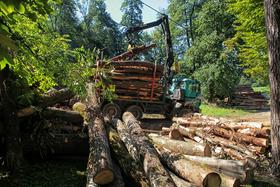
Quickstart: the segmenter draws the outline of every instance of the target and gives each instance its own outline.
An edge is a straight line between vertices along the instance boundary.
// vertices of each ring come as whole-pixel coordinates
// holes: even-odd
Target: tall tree
[[[235,16],[234,28],[235,26],[236,33],[233,38],[227,41],[227,46],[235,47],[237,48],[238,56],[244,68],[244,72],[256,80],[261,83],[268,83],[268,68],[267,63],[268,59],[267,48],[267,43],[265,33],[265,18],[264,13],[263,0],[253,0],[255,1],[247,0],[232,0],[228,7],[228,11]]]
[[[83,20],[81,24],[82,28],[82,32],[81,45],[84,44],[86,48],[91,48],[91,49],[95,48],[104,49],[105,55],[110,56],[116,55],[116,54],[120,53],[123,49],[122,36],[120,32],[117,24],[106,11],[106,5],[104,0],[89,0],[84,4],[88,7],[82,7],[83,16]]]
[[[270,87],[270,91],[271,107],[270,105],[271,113],[271,136],[272,150],[273,168],[275,174],[280,175],[280,2],[277,0],[265,0],[265,9],[266,21],[267,35],[269,51],[268,50],[269,62],[269,71]]]
[[[143,2],[142,4],[141,0],[124,0],[121,6],[121,10],[123,13],[122,19],[121,20],[121,24],[126,27],[136,26],[139,25],[143,24],[142,18],[142,14]],[[131,33],[129,37],[129,43],[139,45],[141,42],[141,34],[139,33]]]
[[[63,1],[59,4],[54,5],[54,12],[50,17],[50,23],[52,27],[53,30],[58,32],[62,35],[68,35],[71,39],[71,46],[74,48],[79,46],[77,46],[77,42],[78,32],[77,32],[79,21],[77,15],[77,2],[74,0],[61,0]]]
[[[233,36],[234,32],[232,26],[233,20],[233,16],[227,12],[226,13],[227,2],[223,0],[209,0],[203,4],[202,7],[197,13],[194,22],[194,31],[195,37],[193,41],[192,46],[187,52],[185,57],[187,62],[184,66],[183,70],[190,75],[191,74],[190,70],[197,70],[194,74],[200,81],[202,86],[202,92],[205,98],[212,100],[215,98],[222,98],[230,96],[231,91],[238,81],[238,66],[235,53],[224,46],[224,41]]]

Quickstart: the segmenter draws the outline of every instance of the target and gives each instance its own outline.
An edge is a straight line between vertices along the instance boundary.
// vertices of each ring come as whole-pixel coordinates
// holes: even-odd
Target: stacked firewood
[[[146,61],[134,60],[130,59],[135,55],[156,46],[154,45],[149,46],[141,46],[134,48],[129,51],[122,54],[111,59],[109,64],[112,68],[111,74],[111,78],[113,83],[116,87],[116,94],[118,95],[118,99],[131,99],[150,100],[155,101],[159,100],[162,95],[162,78],[164,69],[162,65]]]
[[[259,92],[254,92],[254,91],[251,86],[248,86],[245,85],[237,87],[233,95],[233,99],[232,99],[231,103],[233,106],[237,106],[246,109],[263,109],[267,108],[267,101],[265,97]]]
[[[176,129],[182,134],[195,141],[200,142],[207,142],[211,144],[213,148],[217,148],[217,154],[225,153],[225,154],[234,159],[242,160],[248,157],[254,158],[259,155],[265,153],[269,144],[270,129],[262,126],[264,125],[259,122],[235,122],[223,119],[221,119],[200,115],[202,114],[195,114],[191,117],[187,118],[175,118],[176,123],[172,127]]]

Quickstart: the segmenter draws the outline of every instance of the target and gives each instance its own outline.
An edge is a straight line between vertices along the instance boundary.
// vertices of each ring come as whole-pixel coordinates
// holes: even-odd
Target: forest
[[[280,185],[280,37],[280,3],[276,0],[166,0],[168,6],[164,9],[150,6],[149,1],[137,0],[123,0],[119,12],[122,16],[120,22],[115,21],[114,15],[109,13],[107,6],[108,0],[1,0],[0,5],[0,163],[0,186],[142,186],[238,186],[242,183],[254,186]],[[193,114],[190,118],[184,117],[176,108],[181,98],[176,100],[176,95],[168,97],[173,80],[190,80],[200,94],[195,99],[199,100],[199,108],[189,108],[183,111]],[[267,114],[267,125],[257,126],[261,123],[254,116],[252,121],[231,121],[240,110],[242,115]],[[150,24],[143,21],[144,7],[156,13],[150,30],[130,31]],[[166,117],[160,122],[150,117],[154,107],[158,107],[159,113]],[[182,169],[182,165],[196,172],[203,173],[200,178]],[[250,178],[248,172],[254,171],[256,176],[264,175],[266,179]],[[183,146],[173,150],[171,146],[173,139]],[[225,110],[227,120],[217,114],[220,109]],[[158,128],[145,127],[145,123],[149,124],[158,123]],[[195,166],[194,161],[207,165],[207,168]],[[218,146],[224,154],[219,152],[219,156],[213,154]],[[204,146],[204,154],[197,150],[196,146]],[[222,172],[224,167],[231,165],[232,169]],[[210,146],[210,157],[205,153]],[[112,109],[115,119],[109,114]],[[105,105],[109,116],[105,115]],[[182,152],[178,149],[185,149],[189,151]],[[179,165],[173,162],[178,159]],[[262,88],[267,90],[264,94]],[[165,126],[160,123],[170,124]]]

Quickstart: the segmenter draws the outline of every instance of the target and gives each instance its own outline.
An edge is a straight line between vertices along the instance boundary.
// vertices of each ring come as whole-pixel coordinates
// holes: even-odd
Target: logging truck
[[[143,117],[143,113],[154,114],[162,114],[167,118],[171,119],[174,115],[181,116],[191,112],[198,112],[200,104],[201,103],[199,98],[200,92],[200,86],[198,80],[190,79],[185,77],[173,78],[173,73],[171,69],[174,61],[171,36],[169,28],[168,16],[166,15],[156,21],[139,26],[129,28],[126,30],[128,41],[131,41],[129,36],[132,33],[138,32],[155,26],[162,25],[165,37],[166,59],[164,63],[157,63],[137,60],[133,60],[133,57],[138,54],[157,46],[154,44],[146,46],[145,45],[131,48],[126,52],[110,59],[110,64],[112,68],[112,81],[116,89],[117,98],[112,102],[105,101],[102,106],[103,115],[119,117],[126,111],[132,112],[138,120]]]

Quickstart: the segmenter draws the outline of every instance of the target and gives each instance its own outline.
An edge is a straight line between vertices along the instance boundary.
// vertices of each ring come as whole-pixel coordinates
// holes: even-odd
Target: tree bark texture
[[[172,152],[184,154],[188,155],[205,156],[209,157],[212,155],[210,146],[207,144],[203,144],[197,143],[191,140],[185,141],[176,140],[172,140],[166,137],[160,136],[156,134],[149,134],[149,137],[152,141],[155,144],[168,149],[172,151]]]
[[[141,163],[143,163],[144,170],[146,175],[149,180],[152,187],[174,187],[176,186],[172,179],[165,168],[164,167],[161,163],[159,159],[159,156],[157,152],[153,146],[149,141],[149,140],[145,135],[140,126],[140,122],[136,120],[132,113],[126,111],[123,115],[123,120],[129,130],[130,136],[135,140],[137,149],[139,150],[140,160]]]
[[[170,151],[166,151],[162,149],[158,149],[158,151],[163,162],[175,173],[179,176],[189,181],[197,186],[210,187],[219,187],[221,183],[221,177],[209,167],[205,165],[199,164],[195,162],[186,159],[182,156],[180,156],[177,154],[171,153]]]
[[[271,134],[272,154],[274,174],[280,175],[280,2],[277,0],[264,0],[266,23],[267,33],[269,60],[269,68],[270,90],[270,98],[271,102],[270,106],[271,116]]]
[[[228,139],[232,139],[237,142],[245,142],[249,144],[251,143],[258,146],[267,147],[268,145],[268,140],[263,138],[258,138],[253,136],[245,135],[240,133],[236,133],[233,131],[232,131],[217,127],[213,127],[215,128],[211,128],[211,130],[214,134]]]
[[[119,135],[115,130],[108,126],[107,130],[110,146],[118,163],[121,167],[126,175],[130,177],[136,185],[136,186],[143,187],[148,187],[149,183],[146,177],[145,176],[143,168],[140,163],[139,161],[134,160],[130,154],[128,152],[121,139]]]
[[[3,119],[3,123],[5,133],[6,155],[6,164],[11,171],[14,172],[20,171],[21,167],[23,163],[23,153],[22,149],[20,129],[19,122],[17,115],[16,116],[17,110],[17,103],[16,103],[18,95],[19,87],[18,89],[15,83],[14,83],[16,78],[12,71],[9,68],[7,64],[4,69],[0,71],[0,101],[2,105],[3,109],[3,113],[2,115]]]
[[[112,161],[106,131],[104,125],[104,120],[101,114],[100,107],[99,99],[92,83],[87,83],[87,90],[88,98],[87,96],[86,118],[88,126],[89,146],[90,150],[87,168],[88,174],[93,178],[93,182],[97,184],[103,185],[112,182],[114,178]]]

